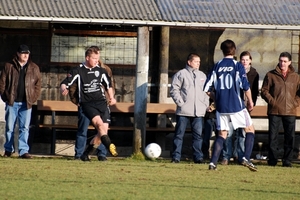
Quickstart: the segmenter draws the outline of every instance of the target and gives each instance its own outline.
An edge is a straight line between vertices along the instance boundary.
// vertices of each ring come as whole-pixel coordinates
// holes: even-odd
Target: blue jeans
[[[232,140],[233,138],[236,134],[236,130],[234,130],[232,125],[230,122],[230,125],[227,137],[224,142],[223,145],[222,156],[223,154],[223,160],[227,160],[229,161],[232,156],[233,149]]]
[[[242,158],[244,157],[245,147],[245,132],[243,128],[238,128],[236,131],[236,138],[234,144],[234,153],[233,155],[238,158],[238,162],[241,163],[242,163],[243,159]]]
[[[5,132],[6,141],[4,145],[5,151],[10,152],[14,152],[14,129],[18,118],[19,128],[18,151],[19,156],[21,156],[29,151],[28,139],[29,135],[29,127],[31,119],[31,115],[32,109],[27,109],[27,103],[25,102],[14,102],[13,106],[11,106],[6,103],[5,112],[5,117],[6,123]]]
[[[176,121],[175,132],[173,140],[173,151],[172,156],[173,160],[177,160],[180,161],[182,148],[183,138],[187,125],[188,122],[190,122],[192,131],[192,138],[193,158],[194,162],[196,162],[200,160],[203,160],[203,154],[201,149],[202,147],[202,140],[203,142],[202,135],[203,121],[203,117],[189,117],[176,115]]]
[[[202,148],[203,156],[205,159],[209,159],[210,140],[213,130],[216,134],[216,119],[214,118],[205,118],[204,120],[204,124],[203,141]]]
[[[85,149],[86,144],[87,140],[87,135],[88,127],[90,123],[90,120],[83,114],[82,109],[81,107],[78,107],[78,129],[76,137],[75,146],[75,157],[78,158],[82,155]],[[101,143],[98,147],[98,151],[97,156],[99,156],[106,157],[107,151],[104,145]]]
[[[242,163],[243,160],[241,159],[244,157],[245,145],[245,138],[244,129],[242,128],[238,128],[237,130],[233,130],[233,128],[232,126],[228,133],[228,135],[224,143],[223,147],[222,156],[223,154],[223,159],[225,159],[229,161],[232,156],[238,158],[238,162],[241,163]],[[234,145],[232,145],[232,141],[235,136]]]

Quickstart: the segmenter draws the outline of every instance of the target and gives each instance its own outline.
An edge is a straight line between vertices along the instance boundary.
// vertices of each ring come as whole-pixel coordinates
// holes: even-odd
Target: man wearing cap
[[[33,157],[28,153],[29,149],[28,141],[30,120],[31,120],[32,104],[37,101],[40,94],[41,86],[41,74],[38,66],[29,59],[30,53],[29,49],[27,45],[22,44],[19,47],[15,56],[12,61],[6,63],[0,77],[0,93],[2,100],[6,103],[5,112],[5,118],[6,122],[5,133],[6,141],[4,145],[5,152],[3,157],[10,157],[15,150],[14,147],[14,132],[16,121],[18,120],[19,129],[18,148],[18,153],[20,158],[29,159]]]

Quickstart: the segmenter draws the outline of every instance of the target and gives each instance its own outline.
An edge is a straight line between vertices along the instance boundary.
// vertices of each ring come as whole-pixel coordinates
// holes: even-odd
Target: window
[[[90,46],[95,45],[100,47],[101,51],[100,50],[101,59],[104,63],[108,64],[129,65],[136,65],[137,37],[137,32],[106,31],[84,30],[59,30],[54,30],[53,33],[51,43],[51,62],[60,63],[79,63],[85,60],[84,56],[86,49]]]

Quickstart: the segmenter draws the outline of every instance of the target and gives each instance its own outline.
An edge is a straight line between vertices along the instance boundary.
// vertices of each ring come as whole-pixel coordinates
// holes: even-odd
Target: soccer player
[[[209,170],[217,170],[217,162],[223,147],[224,140],[226,139],[228,133],[230,120],[235,130],[236,128],[244,128],[246,133],[245,144],[245,152],[242,163],[243,165],[248,167],[252,171],[257,171],[257,168],[251,163],[250,158],[252,152],[254,141],[254,129],[251,118],[248,111],[252,110],[254,105],[252,99],[250,86],[246,74],[245,69],[241,63],[234,60],[234,58],[236,47],[235,43],[231,40],[226,40],[221,43],[221,48],[224,58],[216,63],[208,76],[204,86],[204,91],[215,101],[216,109],[217,129],[219,133],[219,137],[216,138],[211,159],[209,166]],[[248,112],[245,106],[244,101],[241,99],[240,90],[242,88],[248,100],[247,104]]]
[[[62,94],[67,93],[66,89],[73,84],[76,83],[78,88],[78,95],[79,99],[78,103],[82,109],[84,115],[89,118],[89,119],[96,128],[98,133],[96,135],[92,140],[80,158],[83,161],[90,161],[89,155],[93,153],[102,142],[114,157],[118,155],[115,145],[111,141],[107,133],[110,120],[110,114],[109,110],[108,105],[114,105],[116,102],[112,88],[111,79],[108,75],[106,70],[98,65],[99,60],[100,56],[100,49],[96,46],[91,46],[86,50],[85,55],[85,62],[78,67],[70,71],[66,80],[68,84],[61,84]],[[106,99],[104,89],[108,94]]]

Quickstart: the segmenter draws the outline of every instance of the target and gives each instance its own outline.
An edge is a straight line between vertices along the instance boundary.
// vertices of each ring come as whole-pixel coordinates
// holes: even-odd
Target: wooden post
[[[137,50],[137,54],[136,77],[135,95],[134,118],[134,123],[133,146],[133,153],[137,153],[141,152],[141,148],[145,148],[146,129],[145,131],[146,123],[146,108],[147,104],[148,86],[148,81],[149,59],[149,32],[148,27],[138,27]]]
[[[161,30],[160,51],[160,55],[159,65],[160,73],[159,94],[159,103],[165,103],[167,102],[168,88],[168,76],[169,56],[169,32],[170,28],[166,26],[162,27],[161,26]],[[166,133],[157,133],[156,135],[156,139],[157,143],[161,146],[162,150],[165,150],[165,143]],[[158,115],[158,127],[166,127],[167,123],[167,119],[166,115]]]

